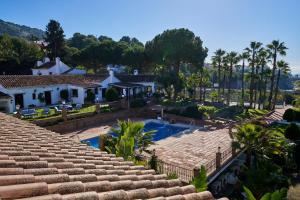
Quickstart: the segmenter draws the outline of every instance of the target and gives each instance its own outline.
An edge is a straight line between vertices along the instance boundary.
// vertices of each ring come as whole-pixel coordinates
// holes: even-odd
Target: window
[[[76,89],[72,89],[72,97],[78,97],[78,90]]]
[[[95,94],[98,94],[98,88],[95,88]]]
[[[32,93],[32,99],[35,100],[36,98],[36,93]]]

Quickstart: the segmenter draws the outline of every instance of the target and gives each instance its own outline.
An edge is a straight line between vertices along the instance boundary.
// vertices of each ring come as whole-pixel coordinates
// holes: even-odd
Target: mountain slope
[[[33,36],[39,39],[42,39],[44,34],[44,31],[40,30],[40,29],[28,27],[29,26],[20,25],[9,22],[4,21],[0,19],[0,35],[7,34],[11,36],[21,37],[30,39]]]

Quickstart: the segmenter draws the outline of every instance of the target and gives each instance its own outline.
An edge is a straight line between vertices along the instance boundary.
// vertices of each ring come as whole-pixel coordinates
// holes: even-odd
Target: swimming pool
[[[100,149],[100,145],[99,147],[100,141],[100,137],[98,136],[99,137],[95,137],[83,140],[80,142],[88,144],[90,146]]]
[[[162,123],[154,121],[146,121],[145,123],[144,130],[145,132],[153,130],[157,130],[156,131],[153,135],[153,141],[158,141],[173,135],[175,135],[179,133],[188,129],[190,129],[189,128],[185,126],[173,125],[165,123]],[[99,137],[95,137],[84,140],[81,141],[87,144],[96,148],[99,148],[99,141],[100,141]]]
[[[188,129],[189,128],[175,125],[166,124],[164,123],[153,122],[152,121],[145,123],[144,130],[145,131],[147,131],[156,130],[156,131],[153,136],[153,141],[158,141],[160,140],[176,134],[183,131]]]

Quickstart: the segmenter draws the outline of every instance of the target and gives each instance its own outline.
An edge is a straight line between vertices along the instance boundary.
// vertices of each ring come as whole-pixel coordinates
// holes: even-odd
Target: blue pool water
[[[100,149],[99,145],[100,139],[99,137],[92,137],[94,138],[85,139],[87,140],[83,140],[80,142],[88,144],[90,146]]]
[[[145,122],[144,130],[145,132],[153,130],[157,130],[156,131],[153,136],[153,141],[158,141],[160,140],[176,134],[183,131],[188,129],[187,127],[183,127],[166,124],[154,122],[147,122],[146,124]],[[93,137],[95,138],[86,139],[81,141],[84,142],[96,148],[99,148],[99,137]]]
[[[158,141],[160,140],[176,134],[180,132],[189,129],[185,127],[174,126],[174,125],[165,124],[154,122],[147,122],[144,127],[144,131],[156,130],[157,132],[154,133],[153,137],[153,141]]]

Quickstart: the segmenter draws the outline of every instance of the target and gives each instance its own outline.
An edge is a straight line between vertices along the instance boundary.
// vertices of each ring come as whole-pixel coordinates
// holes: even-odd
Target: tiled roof
[[[115,75],[120,81],[125,82],[154,82],[156,77],[155,75]]]
[[[124,82],[120,82],[116,83],[113,83],[109,85],[115,86],[121,88],[130,88],[143,87],[143,85],[139,84]]]
[[[190,185],[184,187],[179,180],[167,180],[165,175],[155,174],[154,170],[148,170],[141,166],[134,166],[132,162],[126,161],[121,158],[111,154],[94,149],[84,144],[74,141],[68,137],[60,135],[24,121],[19,120],[10,116],[0,113],[0,199],[15,199],[24,198],[34,200],[71,200],[75,199],[94,200],[126,200],[130,199],[193,200],[212,200],[213,197],[210,192],[206,192],[196,193],[194,187]]]
[[[54,61],[49,61],[51,62],[47,62],[39,66],[35,66],[34,69],[48,69],[56,65],[56,62]]]
[[[53,85],[62,84],[71,84],[86,87],[92,87],[97,86],[101,81],[99,76],[98,82],[95,82],[97,81],[87,76],[77,75],[44,75],[40,76],[34,75],[0,75],[0,85],[1,85],[6,88],[26,87],[37,86]]]
[[[13,98],[7,94],[4,93],[0,91],[0,98],[8,98],[6,99]]]

